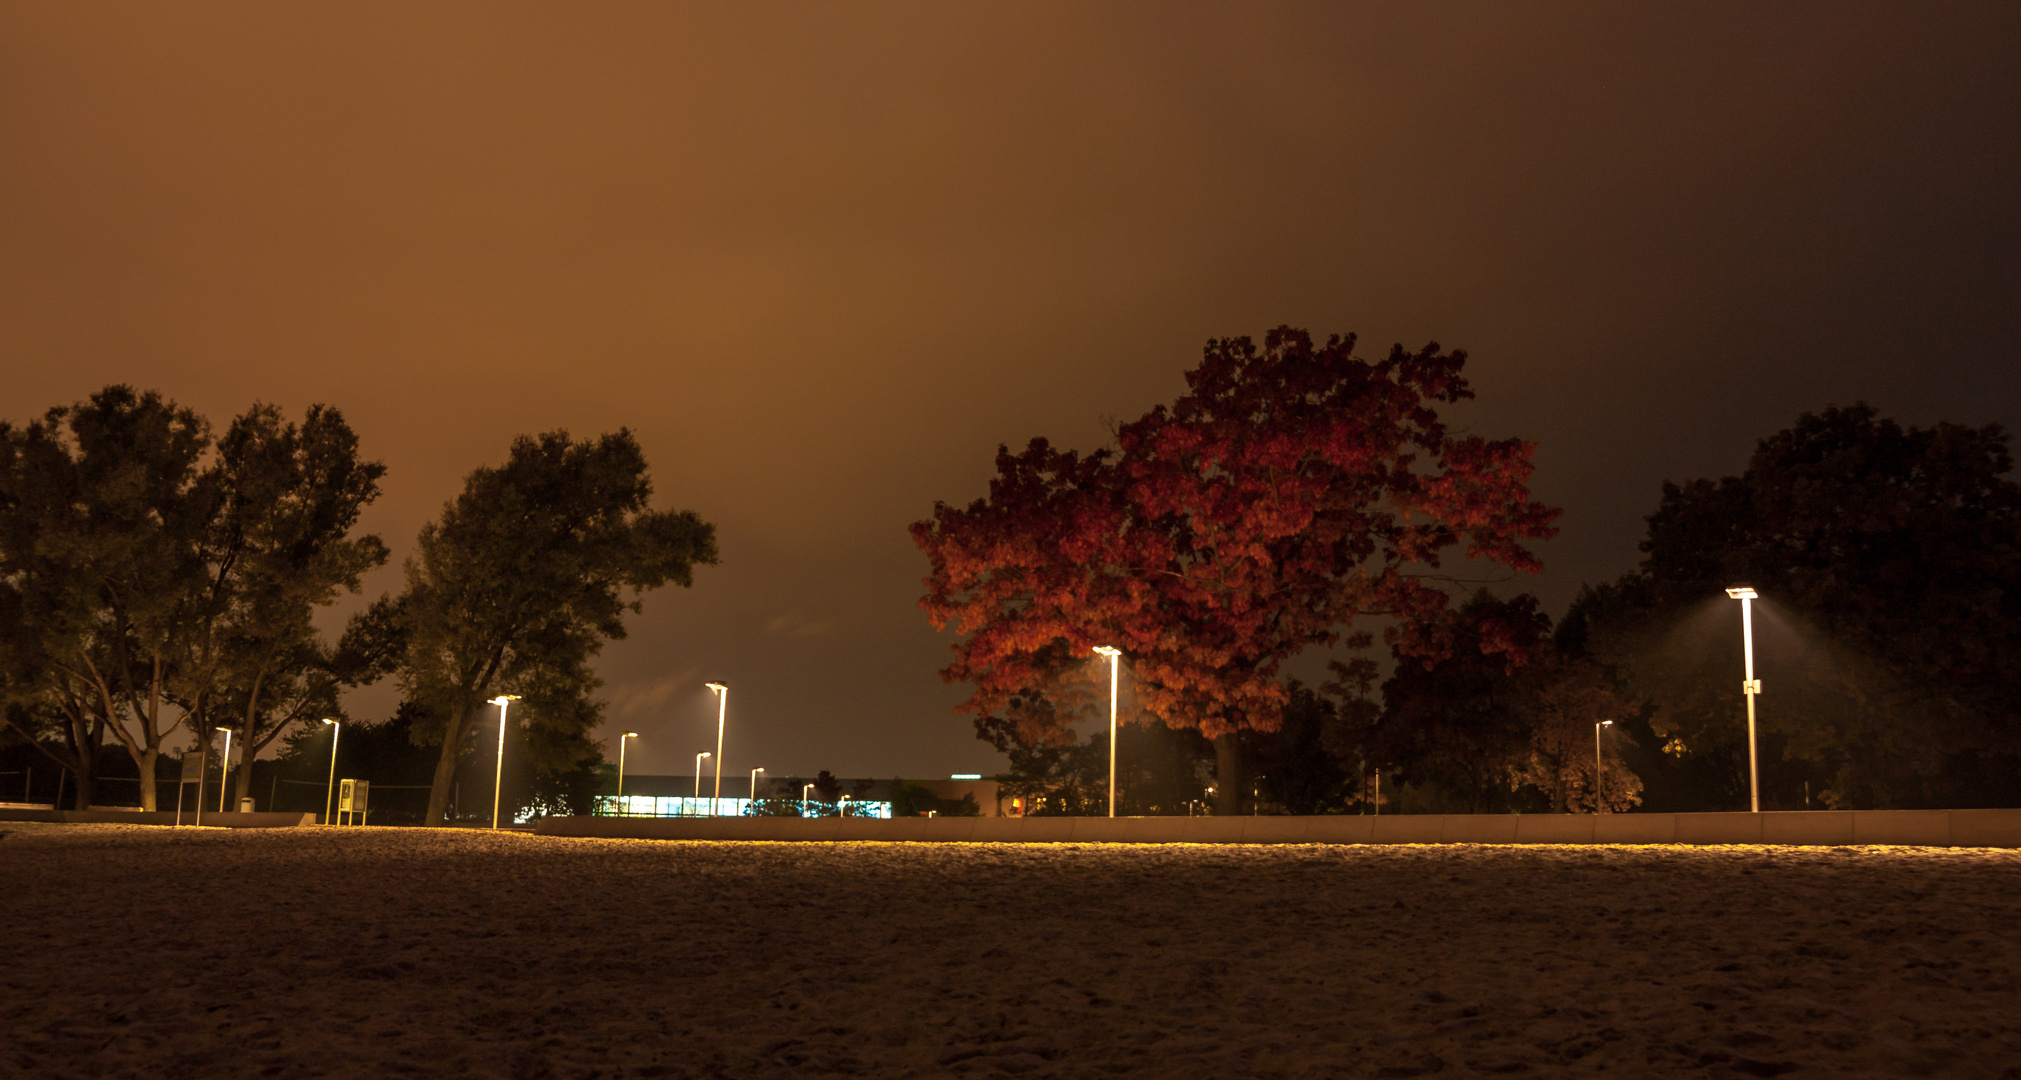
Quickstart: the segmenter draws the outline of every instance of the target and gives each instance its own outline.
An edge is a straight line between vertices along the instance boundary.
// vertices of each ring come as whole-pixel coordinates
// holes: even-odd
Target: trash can
[[[242,813],[250,813],[254,812],[254,800],[250,797],[244,797],[239,800],[238,807],[238,811]]]

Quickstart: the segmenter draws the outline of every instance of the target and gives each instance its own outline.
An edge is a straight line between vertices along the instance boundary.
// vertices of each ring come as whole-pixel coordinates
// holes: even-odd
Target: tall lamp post
[[[808,783],[803,785],[803,795],[801,803],[801,815],[804,819],[807,815],[808,803],[809,801],[808,796],[814,784]]]
[[[695,802],[699,804],[700,796],[703,760],[713,756],[711,752],[705,751],[697,753],[696,760]]]
[[[1603,804],[1601,795],[1602,789],[1601,781],[1603,773],[1601,735],[1602,728],[1613,725],[1615,721],[1607,720],[1595,724],[1595,754],[1596,766],[1594,782],[1595,794],[1595,814],[1602,812]]]
[[[718,744],[715,753],[714,787],[711,811],[713,816],[720,816],[720,787],[723,744],[727,702],[727,685],[715,682],[707,683],[708,688],[719,697],[719,719]]]
[[[1748,585],[1740,585],[1726,590],[1728,597],[1742,601],[1744,644],[1744,677],[1743,693],[1746,700],[1749,743],[1751,812],[1759,813],[1758,759],[1756,740],[1756,708],[1755,699],[1761,692],[1761,682],[1754,677],[1752,649],[1751,603],[1759,594]]]
[[[1115,814],[1115,784],[1117,753],[1117,709],[1118,671],[1120,650],[1113,646],[1096,646],[1093,652],[1108,657],[1111,669],[1110,690],[1110,736],[1108,782],[1108,817],[1113,818]]]
[[[321,722],[332,726],[333,731],[329,779],[326,788],[326,810],[323,824],[330,824],[333,803],[334,787],[334,776],[338,744],[341,733],[341,722],[328,718],[323,718]]]
[[[495,830],[498,826],[500,799],[502,784],[502,765],[505,742],[507,715],[510,701],[518,699],[519,695],[501,695],[489,701],[500,708],[500,723],[494,783],[494,802],[491,828]]]
[[[756,786],[758,774],[765,772],[764,768],[760,767],[751,770],[749,803],[754,808],[757,801],[757,788]]]
[[[233,731],[229,728],[220,728],[225,732],[226,736],[221,763],[221,776],[219,806],[219,813],[226,813],[226,794],[228,787],[229,769],[230,761],[229,754]]]
[[[639,736],[634,731],[621,734],[620,745],[620,759],[617,777],[617,796],[620,815],[625,812],[623,798],[623,786],[625,770],[626,741]]]

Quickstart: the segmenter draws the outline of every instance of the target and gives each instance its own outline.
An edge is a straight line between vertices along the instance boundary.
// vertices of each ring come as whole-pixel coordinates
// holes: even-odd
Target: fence
[[[704,840],[1003,842],[1029,843],[1610,844],[2021,847],[2021,809],[1909,811],[1814,811],[1589,815],[1480,815],[1147,817],[905,818],[884,821],[829,818],[754,817],[707,820],[565,817],[545,819],[535,830],[542,835]]]

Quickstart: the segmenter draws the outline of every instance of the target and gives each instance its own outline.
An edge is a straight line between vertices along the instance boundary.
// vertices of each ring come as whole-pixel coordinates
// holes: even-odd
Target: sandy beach
[[[0,1075],[45,1078],[467,1075],[509,1077],[1337,1077],[1629,1075],[2021,1077],[2021,851],[1898,848],[1178,846],[685,843],[575,839],[413,829],[176,830],[133,826],[0,824]]]

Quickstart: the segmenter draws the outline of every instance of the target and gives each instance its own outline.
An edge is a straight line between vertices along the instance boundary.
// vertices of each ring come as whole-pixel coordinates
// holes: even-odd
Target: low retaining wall
[[[1896,845],[1954,847],[2021,847],[2021,809],[1912,811],[1841,811],[1587,815],[1441,815],[1272,817],[1006,818],[676,818],[560,817],[541,820],[534,832],[547,836],[687,840],[1154,843],[1507,844],[1677,844]]]
[[[0,809],[0,821],[27,821],[57,823],[117,823],[173,826],[178,824],[175,811],[100,810],[78,811]],[[283,828],[315,825],[316,813],[243,812],[206,812],[201,820],[204,827],[247,828]],[[181,816],[180,825],[191,826],[197,824],[195,812],[186,810]]]

